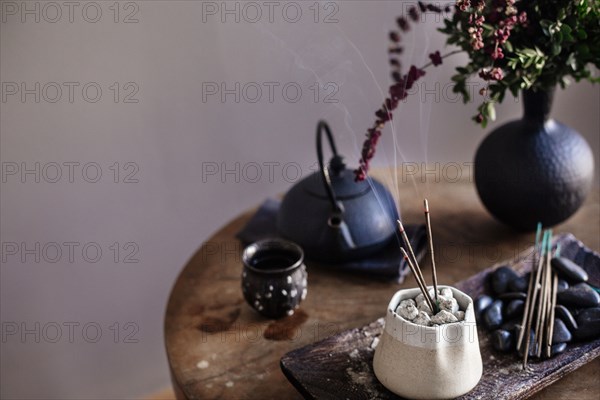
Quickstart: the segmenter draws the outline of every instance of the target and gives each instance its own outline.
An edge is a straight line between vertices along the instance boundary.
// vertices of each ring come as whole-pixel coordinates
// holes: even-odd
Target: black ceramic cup
[[[267,239],[252,244],[245,248],[243,255],[242,290],[247,303],[261,314],[269,318],[277,318],[292,315],[307,294],[307,274],[304,262],[304,254],[302,249],[295,243],[280,239]]]

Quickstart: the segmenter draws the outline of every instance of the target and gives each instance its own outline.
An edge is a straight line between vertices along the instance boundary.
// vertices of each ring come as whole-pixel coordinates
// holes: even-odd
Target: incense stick
[[[525,344],[524,354],[523,359],[523,369],[528,369],[527,364],[528,359],[529,355],[529,349],[531,342],[531,326],[533,322],[533,315],[539,289],[539,281],[544,261],[544,257],[545,251],[548,241],[548,230],[543,235],[540,256],[538,262],[537,270],[535,272],[535,278],[533,276],[533,270],[531,278],[534,278],[533,286],[533,291],[531,299],[530,307],[528,311],[528,315],[527,324],[525,328],[525,333],[527,336]]]
[[[551,324],[551,319],[553,312],[552,306],[553,292],[553,272],[550,263],[552,256],[552,252],[550,251],[547,258],[547,271],[546,280],[545,284],[547,288],[547,295],[545,300],[544,309],[545,313],[542,326],[545,330],[545,341],[547,352],[547,357],[550,357],[549,351],[550,349],[552,339],[550,333],[552,322]]]
[[[540,243],[540,239],[542,227],[541,223],[538,223],[536,233],[533,256],[532,255],[531,269],[526,300],[524,307],[523,317],[522,317],[519,334],[517,342],[517,350],[521,350],[522,345],[524,336],[526,323],[528,318],[530,305],[533,291],[534,274],[536,263],[536,257],[538,254]]]
[[[554,330],[555,314],[555,310],[557,299],[557,295],[558,277],[556,273],[553,273],[552,295],[551,300],[549,324],[548,330],[547,357],[551,357],[552,347],[553,344],[552,341]]]
[[[414,252],[411,244],[408,238],[405,230],[401,221],[397,220],[399,227],[400,232],[405,243],[409,251],[410,256],[412,256],[412,261],[416,271],[415,274],[417,280],[419,280],[422,286],[427,287],[419,265]],[[435,311],[432,307],[432,312]],[[426,297],[429,297],[428,293]]]
[[[420,273],[420,268],[414,252],[411,244],[409,240],[405,229],[401,221],[397,219],[398,227],[399,225],[399,230],[407,248],[408,248],[409,254],[413,262],[414,266],[418,268],[418,269]],[[424,280],[422,274],[419,274],[419,278],[424,284]]]
[[[524,328],[526,324],[533,290],[534,273],[536,262],[536,257],[538,253],[542,228],[542,224],[538,223],[537,225],[533,255],[531,265],[531,269],[526,300],[524,308],[523,316],[521,322],[521,330],[520,328],[517,344],[517,350],[521,350],[522,345],[525,331]]]
[[[548,302],[548,294],[549,290],[548,285],[548,275],[551,270],[550,264],[552,243],[552,230],[546,230],[547,237],[546,246],[543,252],[542,262],[540,266],[541,270],[541,276],[539,280],[536,284],[540,289],[540,293],[536,317],[534,332],[534,336],[537,347],[535,349],[535,354],[537,358],[541,357],[544,344],[545,337],[544,337],[546,317],[546,310]]]
[[[528,294],[529,303],[529,307],[525,311],[526,316],[525,323],[522,325],[521,330],[523,334],[531,335],[531,326],[533,322],[533,314],[535,310],[535,301],[537,296],[538,284],[540,270],[543,264],[543,260],[544,250],[546,246],[546,233],[544,233],[542,239],[537,256],[536,264],[532,265],[530,279],[531,289],[531,293]]]
[[[436,311],[439,304],[438,296],[437,281],[436,267],[435,263],[434,250],[432,235],[429,206],[428,200],[424,198],[424,211],[428,236],[428,241],[431,259],[432,271],[432,277],[435,297]]]
[[[424,285],[424,282],[421,282],[418,277],[417,268],[412,262],[410,258],[405,249],[401,246],[401,250],[403,254],[405,259],[414,275],[418,285],[428,305],[433,313],[433,307],[432,300],[430,299],[426,285]]]
[[[543,267],[541,281],[541,291],[536,324],[535,334],[537,346],[536,351],[536,355],[539,359],[541,357],[545,339],[544,333],[547,331],[546,326],[546,320],[548,303],[549,293],[548,276],[550,272],[550,258],[551,244],[546,247],[547,251],[545,255],[545,261]],[[549,240],[551,242],[551,236]]]
[[[545,301],[544,308],[545,313],[542,326],[545,330],[545,335],[546,343],[551,342],[551,337],[549,337],[549,327],[552,309],[551,310],[552,295],[553,276],[552,278],[553,271],[551,265],[552,254],[552,250],[553,249],[549,248],[547,259],[547,272],[545,286],[546,284],[546,297]]]
[[[553,302],[555,301],[554,282],[553,275],[555,275],[550,265],[550,261],[552,257],[552,253],[549,249],[547,260],[547,278],[545,283],[547,287],[547,297],[545,301],[545,311],[544,322],[542,325],[545,330],[546,338],[545,349],[546,357],[550,358],[551,354],[552,339],[554,327],[554,313]],[[555,251],[559,251],[558,247]]]

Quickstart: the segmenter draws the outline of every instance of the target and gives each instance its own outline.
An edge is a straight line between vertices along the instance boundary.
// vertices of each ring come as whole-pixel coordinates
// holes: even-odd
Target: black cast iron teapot
[[[317,127],[316,141],[319,170],[302,180],[292,187],[284,197],[278,214],[277,229],[282,236],[297,243],[302,246],[308,258],[329,262],[339,262],[366,257],[384,248],[395,235],[396,221],[399,217],[393,197],[381,183],[371,178],[361,182],[355,182],[353,171],[346,168],[342,156],[338,155],[334,140],[330,129],[326,122],[320,121]],[[333,155],[328,166],[324,166],[322,146],[322,131],[326,133]]]

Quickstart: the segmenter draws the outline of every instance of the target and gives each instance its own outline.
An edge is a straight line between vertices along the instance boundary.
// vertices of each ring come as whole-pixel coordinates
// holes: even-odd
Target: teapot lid
[[[362,196],[371,190],[370,183],[366,180],[355,183],[354,174],[352,170],[347,169],[342,160],[342,156],[335,155],[331,160],[328,167],[329,175],[333,191],[339,200],[345,200]],[[327,199],[327,194],[320,172],[315,172],[299,183],[305,191],[314,196],[320,197]]]

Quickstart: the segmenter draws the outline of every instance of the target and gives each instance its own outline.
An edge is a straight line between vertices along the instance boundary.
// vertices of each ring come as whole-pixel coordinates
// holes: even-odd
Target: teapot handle
[[[344,208],[342,203],[338,201],[332,187],[329,168],[324,164],[322,146],[322,132],[325,130],[333,155],[330,165],[336,174],[345,168],[342,157],[338,155],[333,136],[329,127],[325,121],[322,120],[318,122],[316,140],[318,161],[322,179],[329,199],[332,206],[332,212],[327,222],[329,226],[338,232],[338,236],[339,244],[345,248],[352,249],[356,248],[351,232],[343,217]]]
[[[329,221],[330,225],[339,225],[341,222],[341,215],[343,212],[343,207],[341,203],[337,201],[337,199],[332,187],[331,180],[328,167],[324,165],[322,145],[322,132],[325,131],[332,151],[337,164],[341,164],[342,168],[341,157],[338,155],[336,146],[329,125],[324,121],[322,120],[318,123],[316,135],[316,143],[318,162],[324,186],[328,197],[331,203],[335,215]]]

